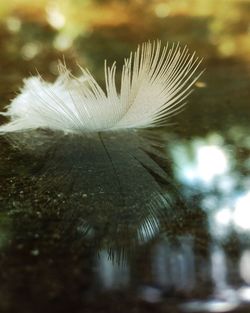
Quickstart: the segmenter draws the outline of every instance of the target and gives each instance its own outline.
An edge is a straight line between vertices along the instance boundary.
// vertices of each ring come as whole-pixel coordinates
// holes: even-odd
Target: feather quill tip
[[[116,72],[116,67],[115,63],[110,67],[105,64],[104,70],[106,90],[103,90],[88,70],[81,68],[81,76],[77,78],[72,75],[65,65],[59,64],[60,74],[54,83],[45,82],[40,76],[25,79],[21,93],[11,102],[6,111],[1,114],[9,117],[11,121],[0,127],[0,134],[40,128],[76,133],[114,130],[146,128],[162,125],[166,118],[177,112],[189,94],[193,85],[202,73],[196,73],[201,61],[194,53],[191,55],[187,47],[182,48],[177,44],[162,46],[160,41],[144,43],[138,46],[137,50],[126,59],[123,66],[119,91],[117,89],[115,80]]]

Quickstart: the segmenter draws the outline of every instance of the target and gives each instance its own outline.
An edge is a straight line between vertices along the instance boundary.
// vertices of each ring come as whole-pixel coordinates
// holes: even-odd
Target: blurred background
[[[24,312],[35,312],[20,292],[23,286],[30,285],[30,292],[37,301],[44,294],[59,307],[58,312],[69,312],[67,295],[71,297],[71,303],[82,308],[78,301],[86,291],[84,303],[90,298],[94,306],[99,305],[88,292],[93,280],[99,286],[99,280],[108,291],[119,286],[136,286],[139,297],[150,303],[160,303],[164,297],[168,300],[160,311],[172,304],[169,300],[177,289],[177,303],[180,299],[205,298],[213,293],[213,301],[203,304],[194,302],[184,307],[184,312],[225,312],[237,310],[242,305],[250,302],[250,82],[250,0],[36,0],[0,1],[0,110],[4,108],[21,88],[23,78],[39,73],[47,80],[52,81],[56,79],[58,59],[64,60],[75,75],[79,72],[77,64],[89,69],[102,85],[104,59],[111,63],[116,60],[120,70],[124,58],[141,43],[148,40],[160,39],[163,43],[180,42],[203,59],[202,67],[206,71],[196,84],[195,92],[190,96],[188,105],[158,133],[165,141],[164,149],[168,160],[167,171],[186,205],[180,204],[177,195],[172,195],[176,221],[170,225],[161,226],[165,235],[143,232],[135,212],[130,212],[129,219],[121,222],[134,227],[130,235],[118,231],[115,216],[111,211],[109,218],[102,209],[88,214],[87,223],[97,225],[96,229],[103,230],[99,246],[84,234],[83,243],[75,247],[67,237],[56,233],[54,225],[49,225],[46,213],[44,218],[40,213],[47,203],[45,198],[41,203],[33,201],[32,180],[28,170],[34,159],[21,156],[1,139],[0,164],[0,200],[2,204],[0,227],[1,264],[8,274],[1,273],[1,303],[6,306],[5,312],[11,312],[11,305],[17,305],[15,312],[19,312],[19,303],[25,302]],[[134,245],[134,253],[124,270],[111,262],[107,251],[118,250],[120,243],[129,248]],[[112,301],[108,298],[102,299],[112,306],[110,312],[125,300],[124,313],[131,309],[131,303],[116,294]],[[101,253],[93,266],[91,254],[95,250]],[[14,290],[17,276],[24,282]],[[170,232],[175,241],[174,247],[168,242]],[[59,218],[53,207],[51,220]],[[140,312],[151,312],[153,307],[143,308]],[[34,208],[39,212],[27,213],[30,207]],[[103,313],[103,306],[95,310]],[[62,250],[66,263],[61,259]],[[34,277],[39,277],[39,285]],[[7,121],[1,116],[1,122]],[[34,257],[38,262],[34,266]]]

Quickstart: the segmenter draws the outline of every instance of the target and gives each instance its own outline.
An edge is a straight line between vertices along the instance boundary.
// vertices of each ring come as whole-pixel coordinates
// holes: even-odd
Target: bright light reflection
[[[6,20],[6,25],[9,31],[13,32],[14,33],[15,33],[19,31],[21,27],[21,20],[15,17],[8,17]]]
[[[68,49],[72,46],[73,40],[71,37],[65,34],[61,33],[55,39],[53,43],[54,47],[58,50],[63,51]]]
[[[227,236],[227,235],[230,230],[232,226],[233,216],[232,211],[230,207],[223,207],[223,208],[216,210],[215,210],[211,216],[210,225],[211,233],[216,237],[223,237]]]
[[[216,212],[214,217],[216,222],[220,225],[223,226],[227,226],[231,223],[232,219],[232,212],[230,208],[226,207]]]
[[[192,301],[181,306],[182,309],[187,312],[200,312],[202,311],[219,313],[222,312],[228,312],[233,310],[237,308],[238,307],[238,303],[213,299],[212,300],[204,301]]]
[[[38,54],[40,50],[40,46],[35,42],[31,42],[27,43],[22,47],[21,52],[23,56],[23,58],[28,60],[32,59]]]
[[[246,286],[239,288],[237,292],[240,299],[245,302],[250,302],[250,288],[249,286]]]
[[[233,214],[233,218],[235,225],[239,228],[243,230],[250,230],[250,192],[249,192],[236,200],[235,209]]]
[[[239,269],[241,277],[243,278],[246,283],[250,284],[250,250],[246,250],[242,253],[239,264]],[[249,301],[250,299],[250,288],[249,290]]]
[[[228,169],[229,168],[228,164],[228,160],[226,155],[222,148],[218,146],[212,145],[203,145],[205,146],[198,147],[197,150],[196,159],[197,157],[196,173],[197,177],[198,177],[206,183],[210,183],[217,175],[221,175],[225,173]]]
[[[170,8],[169,8],[168,4],[164,3],[160,3],[156,5],[154,10],[157,17],[162,18],[164,18],[168,16],[170,12]]]
[[[64,15],[60,12],[58,8],[54,6],[49,6],[47,9],[47,20],[50,25],[54,28],[57,29],[61,29],[65,24],[65,19]]]
[[[188,184],[196,185],[201,183],[203,186],[210,187],[215,183],[224,191],[228,192],[228,188],[231,190],[234,185],[234,183],[228,174],[230,167],[230,161],[226,152],[222,145],[220,136],[210,135],[206,141],[197,139],[192,141],[190,144],[186,143],[174,146],[172,150],[173,157],[177,165],[176,170],[178,175],[181,180]],[[222,183],[219,182],[223,179]]]

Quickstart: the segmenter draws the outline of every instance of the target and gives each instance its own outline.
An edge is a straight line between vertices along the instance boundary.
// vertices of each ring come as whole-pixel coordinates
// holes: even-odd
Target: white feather
[[[18,96],[11,102],[6,112],[2,114],[10,117],[11,121],[0,127],[0,133],[20,131],[29,129],[44,128],[79,133],[84,132],[153,127],[159,125],[170,115],[178,109],[190,92],[191,87],[200,75],[193,76],[201,61],[194,54],[190,55],[187,48],[180,48],[178,44],[173,44],[170,49],[166,45],[162,50],[160,41],[152,43],[148,42],[139,46],[136,52],[131,54],[129,58],[125,60],[122,73],[120,92],[117,91],[115,79],[116,69],[115,63],[110,67],[105,64],[105,71],[106,91],[105,93],[87,69],[82,69],[82,75],[78,78],[72,76],[66,67],[60,65],[60,75],[54,83],[47,83],[39,77],[33,77],[24,80],[24,86]]]

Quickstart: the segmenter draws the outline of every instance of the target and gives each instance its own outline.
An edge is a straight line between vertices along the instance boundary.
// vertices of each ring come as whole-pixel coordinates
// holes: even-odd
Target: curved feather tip
[[[195,73],[201,61],[193,54],[189,53],[187,47],[180,48],[179,44],[174,44],[170,47],[165,46],[161,49],[161,42],[147,42],[138,47],[136,52],[130,54],[129,58],[125,59],[122,71],[121,85],[118,93],[115,80],[116,68],[115,63],[110,67],[105,64],[105,71],[106,93],[98,84],[88,70],[81,68],[82,75],[77,78],[71,75],[70,71],[63,65],[59,65],[60,74],[54,83],[44,82],[40,76],[24,79],[24,86],[19,94],[11,103],[3,114],[10,117],[10,122],[0,127],[0,133],[12,132],[40,128],[45,128],[70,132],[84,132],[114,130],[134,128],[146,128],[161,125],[164,119],[176,111],[191,92],[191,88],[201,74],[196,75]]]

